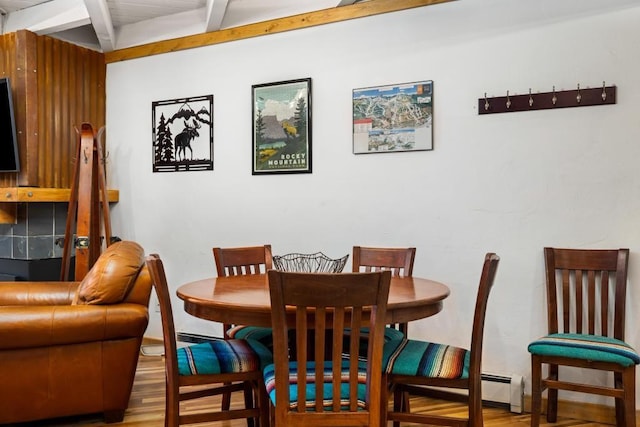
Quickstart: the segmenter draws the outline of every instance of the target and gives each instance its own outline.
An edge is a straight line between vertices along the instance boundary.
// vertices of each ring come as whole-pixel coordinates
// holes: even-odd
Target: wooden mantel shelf
[[[70,198],[71,189],[67,188],[50,188],[28,187],[0,187],[0,223],[16,223],[17,217],[17,203],[44,202],[68,202]],[[107,190],[108,202],[113,203],[119,200],[119,190]]]
[[[70,197],[71,190],[68,188],[50,188],[28,187],[7,187],[3,188],[0,188],[0,203],[11,202],[68,202]],[[119,190],[107,190],[108,202],[117,202],[119,198]]]

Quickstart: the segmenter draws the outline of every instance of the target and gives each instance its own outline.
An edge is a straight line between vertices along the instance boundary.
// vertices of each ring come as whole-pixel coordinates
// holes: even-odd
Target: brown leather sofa
[[[144,263],[144,251],[137,243],[124,241],[112,245],[104,251],[82,282],[0,282],[0,424],[29,421],[83,414],[102,413],[106,422],[117,422],[122,420],[129,401],[143,335],[148,323],[148,307],[151,288],[150,277]]]

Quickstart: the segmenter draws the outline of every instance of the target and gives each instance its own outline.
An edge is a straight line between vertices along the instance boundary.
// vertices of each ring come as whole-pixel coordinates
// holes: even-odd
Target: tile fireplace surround
[[[62,247],[65,231],[68,203],[57,203],[42,202],[38,203],[19,203],[17,224],[0,224],[0,280],[10,280],[15,277],[19,280],[58,280],[62,253]]]

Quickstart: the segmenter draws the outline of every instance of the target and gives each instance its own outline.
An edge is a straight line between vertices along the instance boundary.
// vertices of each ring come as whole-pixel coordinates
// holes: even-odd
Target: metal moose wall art
[[[153,172],[167,172],[213,170],[213,95],[195,97],[152,102],[153,141]]]

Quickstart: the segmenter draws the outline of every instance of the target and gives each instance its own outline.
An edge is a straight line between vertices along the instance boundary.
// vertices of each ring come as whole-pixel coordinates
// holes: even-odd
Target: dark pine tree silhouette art
[[[297,136],[299,141],[305,141],[307,137],[307,107],[306,102],[304,98],[299,98],[296,105],[296,109],[294,113],[294,125],[297,130]]]
[[[264,119],[262,115],[262,110],[258,109],[257,116],[255,122],[255,130],[256,146],[263,144],[265,138],[264,133],[266,129],[266,124],[264,123]]]
[[[172,137],[171,131],[167,125],[167,123],[163,113],[161,116],[157,128],[157,139],[155,149],[155,162],[158,163],[170,162],[174,160]]]

